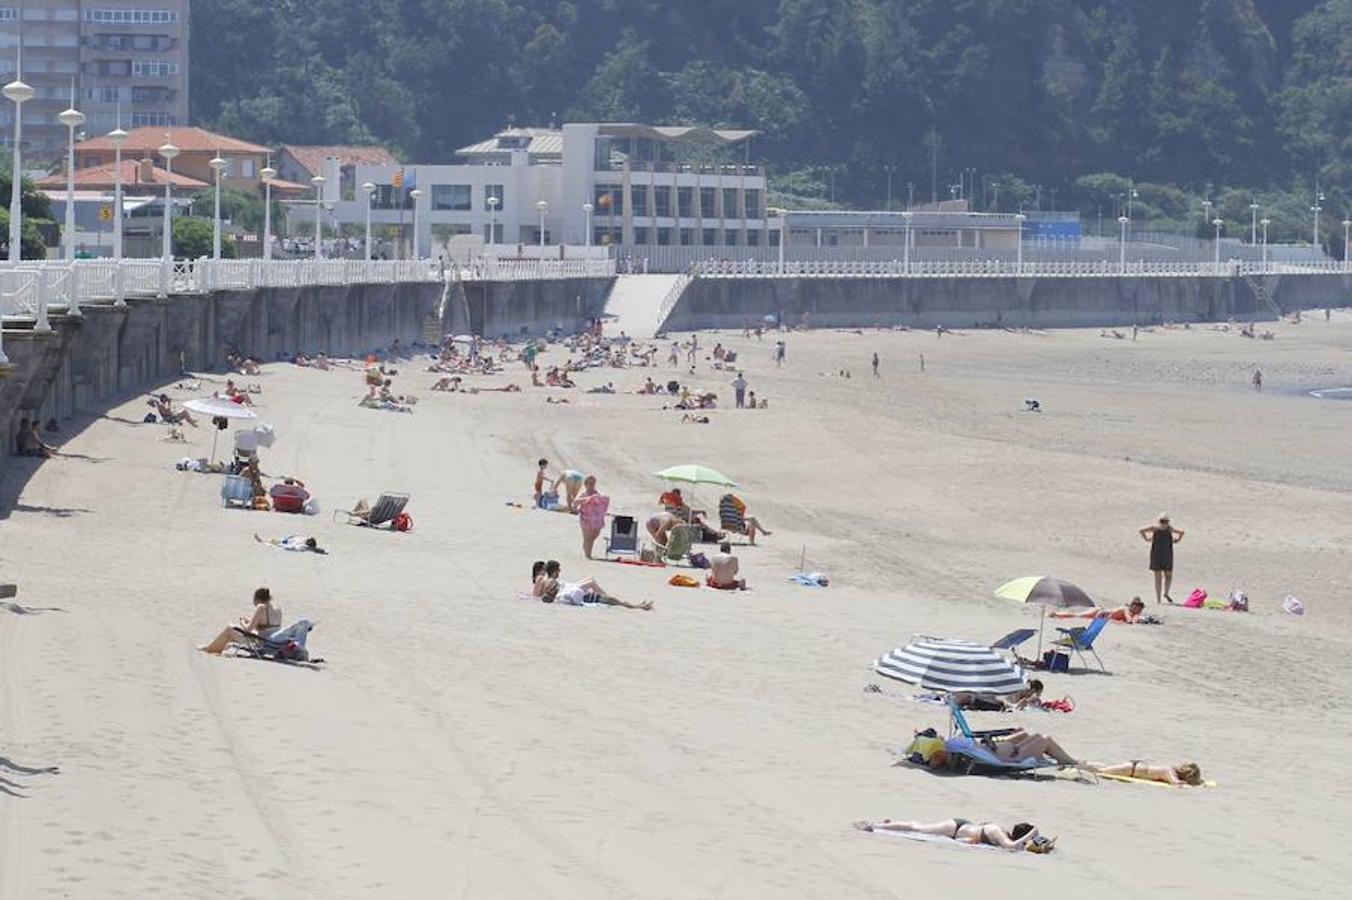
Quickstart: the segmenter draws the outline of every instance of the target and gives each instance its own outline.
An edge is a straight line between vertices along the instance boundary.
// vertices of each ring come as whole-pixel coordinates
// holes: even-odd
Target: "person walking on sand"
[[[1153,572],[1157,604],[1161,602],[1161,596],[1171,604],[1174,602],[1169,595],[1172,580],[1173,566],[1173,545],[1182,540],[1184,536],[1184,531],[1172,527],[1168,513],[1161,513],[1156,524],[1141,528],[1138,533],[1151,546],[1150,555],[1150,568]]]
[[[925,371],[925,358],[922,352],[919,356],[919,368],[922,373]]]
[[[776,342],[775,353],[775,360],[778,367],[782,367],[786,356],[786,344],[784,340],[779,340]]]
[[[1255,391],[1260,392],[1262,391],[1262,383],[1263,379],[1261,371],[1256,369],[1253,374],[1252,379],[1252,383]]]
[[[876,351],[872,355],[871,366],[872,364],[872,373],[875,378],[879,377],[879,357]]]
[[[744,376],[743,372],[739,371],[732,384],[735,394],[735,406],[739,409],[745,408],[745,397],[747,386],[747,382]]]

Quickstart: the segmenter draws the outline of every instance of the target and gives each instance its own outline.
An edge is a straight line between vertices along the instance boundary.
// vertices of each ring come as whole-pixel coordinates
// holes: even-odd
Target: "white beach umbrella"
[[[916,636],[905,646],[891,651],[874,661],[873,668],[879,674],[910,683],[929,690],[948,692],[965,691],[1000,695],[1014,693],[1026,687],[1025,675],[1019,667],[988,646],[969,642],[922,636]]]
[[[244,405],[235,403],[227,398],[212,397],[189,400],[184,403],[184,407],[191,412],[213,419],[219,418],[249,420],[257,418],[256,414]],[[213,444],[211,462],[215,461],[219,433],[220,429],[213,429]]]

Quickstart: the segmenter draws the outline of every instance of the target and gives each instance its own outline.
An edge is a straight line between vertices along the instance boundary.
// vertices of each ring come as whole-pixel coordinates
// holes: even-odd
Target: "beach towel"
[[[719,590],[735,591],[740,590],[739,585],[735,584],[720,585],[714,582],[712,572],[706,578],[705,582],[708,587]]]
[[[668,580],[668,584],[674,586],[699,588],[699,581],[690,576],[678,573],[674,575]]]
[[[916,841],[949,845],[961,848],[990,851],[1005,852],[1020,852],[1024,849],[1015,850],[1009,850],[987,843],[974,843],[967,841],[961,841],[939,835],[933,835],[924,833],[874,829],[867,833],[903,838]]]
[[[797,573],[790,577],[790,580],[797,583],[805,586],[818,587],[825,587],[829,585],[829,578],[824,573],[816,572],[809,573]]]
[[[622,564],[645,567],[659,568],[663,568],[667,565],[664,561],[656,560],[648,560],[628,558],[617,558],[610,561]]]
[[[1093,773],[1099,778],[1126,783],[1153,785],[1163,787],[1191,787],[1192,785],[1183,784],[1179,785],[1173,785],[1166,782],[1134,777],[1125,775],[1110,774],[1097,772]],[[1218,786],[1217,782],[1208,779],[1203,781],[1199,786],[1203,787],[1214,788]]]

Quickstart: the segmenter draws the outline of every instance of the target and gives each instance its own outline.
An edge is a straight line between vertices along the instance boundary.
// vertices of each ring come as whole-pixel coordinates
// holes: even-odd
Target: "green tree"
[[[176,257],[188,259],[196,259],[212,255],[214,227],[211,220],[193,216],[175,217],[173,224],[173,251]],[[223,234],[221,258],[231,259],[236,258],[237,252],[233,238]]]
[[[43,227],[59,234],[59,229],[53,224],[50,200],[46,193],[38,190],[28,178],[21,180],[21,207],[23,218],[21,241],[21,258],[26,259],[44,259],[47,255],[47,244],[43,236]],[[0,155],[0,205],[0,242],[3,246],[4,258],[8,258],[9,216],[9,201],[12,190],[12,157],[5,153]]]

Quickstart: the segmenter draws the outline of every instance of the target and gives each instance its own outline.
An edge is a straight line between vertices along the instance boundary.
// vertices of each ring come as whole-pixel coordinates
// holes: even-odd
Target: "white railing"
[[[610,277],[616,275],[615,260],[608,258],[565,259],[499,258],[485,255],[460,268],[460,277],[465,280],[507,281]]]
[[[1270,262],[1266,263],[1225,260],[1217,264],[1213,262],[1109,261],[1012,261],[1000,259],[932,261],[907,261],[900,259],[881,261],[853,260],[824,260],[784,261],[711,259],[695,264],[695,275],[708,278],[773,277],[1090,277],[1229,277],[1290,274],[1352,274],[1352,270],[1346,262],[1335,260]]]
[[[695,277],[692,273],[682,273],[675,280],[664,297],[659,307],[658,322],[658,331],[662,329],[670,316],[681,296]]]

